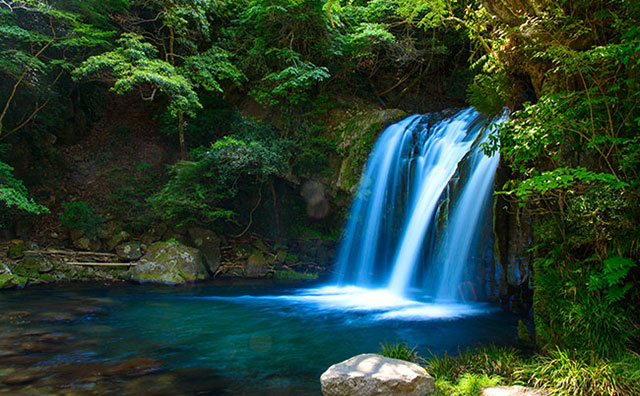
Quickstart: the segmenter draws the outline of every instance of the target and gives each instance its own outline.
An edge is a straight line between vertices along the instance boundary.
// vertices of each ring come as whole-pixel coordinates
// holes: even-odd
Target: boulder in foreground
[[[209,276],[203,263],[202,256],[198,249],[191,248],[174,241],[162,242],[155,243],[149,247],[145,255],[131,271],[131,280],[142,283],[146,282],[170,284],[178,284],[192,282],[205,279]]]
[[[389,358],[374,354],[361,354],[330,367],[321,375],[321,384],[323,396],[424,396],[435,391],[434,379],[420,365],[401,360]]]

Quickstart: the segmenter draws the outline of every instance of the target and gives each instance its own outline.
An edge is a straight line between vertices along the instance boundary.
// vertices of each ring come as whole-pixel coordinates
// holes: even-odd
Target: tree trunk
[[[181,159],[183,160],[187,159],[187,153],[185,141],[184,130],[184,115],[183,111],[179,111],[178,114],[179,139],[180,147]]]
[[[277,202],[277,198],[275,188],[272,181],[270,179],[269,183],[272,195],[274,213],[275,217],[276,229],[276,238],[274,239],[278,240],[280,236],[280,224],[278,207]]]

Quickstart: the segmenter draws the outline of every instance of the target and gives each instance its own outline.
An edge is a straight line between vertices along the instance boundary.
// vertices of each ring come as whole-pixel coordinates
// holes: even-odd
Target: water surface
[[[0,307],[3,317],[0,327],[0,381],[16,382],[17,373],[33,374],[26,382],[2,386],[0,394],[106,395],[320,395],[319,376],[330,365],[360,353],[379,352],[381,342],[402,340],[416,346],[420,354],[451,352],[480,344],[513,344],[518,319],[487,304],[437,304],[392,296],[387,291],[352,288],[324,288],[266,282],[235,281],[210,283],[179,287],[89,284],[34,288],[0,293]]]

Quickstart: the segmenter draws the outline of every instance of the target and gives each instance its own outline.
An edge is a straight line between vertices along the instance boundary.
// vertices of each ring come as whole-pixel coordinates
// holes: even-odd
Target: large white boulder
[[[435,392],[434,380],[422,367],[416,364],[401,360],[389,358],[374,354],[361,354],[330,367],[320,377],[323,396],[423,396]]]

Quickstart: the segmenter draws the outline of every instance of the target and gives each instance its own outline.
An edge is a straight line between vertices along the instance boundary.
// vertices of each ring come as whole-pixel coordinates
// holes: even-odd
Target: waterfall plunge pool
[[[198,283],[188,287],[178,287],[87,284],[32,288],[27,291],[7,291],[0,294],[0,306],[3,318],[0,324],[0,382],[0,394],[103,395],[320,395],[319,375],[329,366],[359,353],[378,352],[382,342],[406,341],[422,355],[451,353],[477,345],[512,345],[515,341],[517,317],[487,304],[441,304],[401,298],[380,290],[328,287],[302,288],[295,284],[252,281]]]

